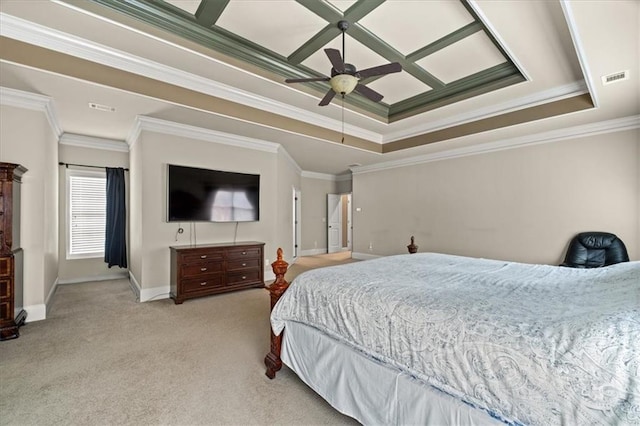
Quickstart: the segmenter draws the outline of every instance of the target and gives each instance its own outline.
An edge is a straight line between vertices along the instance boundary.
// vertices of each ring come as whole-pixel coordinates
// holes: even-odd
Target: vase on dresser
[[[22,166],[17,164],[0,162],[0,340],[6,340],[19,337],[19,327],[25,322],[27,314],[23,307],[23,252],[20,241],[20,188],[23,174],[28,170]]]

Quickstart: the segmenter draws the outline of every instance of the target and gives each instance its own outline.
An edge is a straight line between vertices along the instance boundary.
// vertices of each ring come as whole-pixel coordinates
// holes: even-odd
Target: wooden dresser
[[[19,337],[19,328],[24,322],[27,316],[23,308],[23,251],[20,245],[20,185],[22,176],[28,169],[16,164],[6,163],[0,163],[0,341]]]
[[[238,242],[236,243],[224,243],[194,246],[190,245],[170,247],[171,253],[171,281],[170,286],[171,296],[178,305],[188,299],[249,288],[264,287],[263,251],[265,243],[259,242]]]

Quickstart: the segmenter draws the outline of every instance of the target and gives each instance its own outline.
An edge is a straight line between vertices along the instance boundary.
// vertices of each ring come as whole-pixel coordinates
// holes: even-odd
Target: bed
[[[287,267],[280,250],[273,266],[277,279],[271,286],[271,350],[265,359],[268,376],[273,379],[283,362],[335,408],[365,424],[439,424],[589,425],[594,424],[625,425],[640,424],[640,262],[626,262],[602,268],[580,269],[472,258],[434,253],[398,255],[308,271],[298,276],[289,287],[283,277]]]

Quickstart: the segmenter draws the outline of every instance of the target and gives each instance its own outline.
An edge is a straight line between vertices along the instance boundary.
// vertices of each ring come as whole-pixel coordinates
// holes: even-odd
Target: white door
[[[328,253],[333,253],[341,251],[342,245],[341,239],[342,231],[342,219],[341,196],[340,194],[327,194],[327,229],[328,249]]]
[[[351,251],[353,246],[352,243],[352,233],[353,229],[352,220],[352,194],[348,194],[347,197],[348,206],[347,209],[347,228],[348,240],[346,245],[348,250]]]

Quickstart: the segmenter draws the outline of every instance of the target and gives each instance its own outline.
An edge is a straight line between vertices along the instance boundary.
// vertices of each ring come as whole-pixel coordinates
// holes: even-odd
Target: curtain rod
[[[69,163],[59,162],[59,165],[63,165],[68,168],[68,166],[88,167],[93,168],[97,168],[104,169],[108,167],[105,167],[101,166],[85,165]],[[129,169],[128,168],[124,168],[125,171],[129,171]]]

